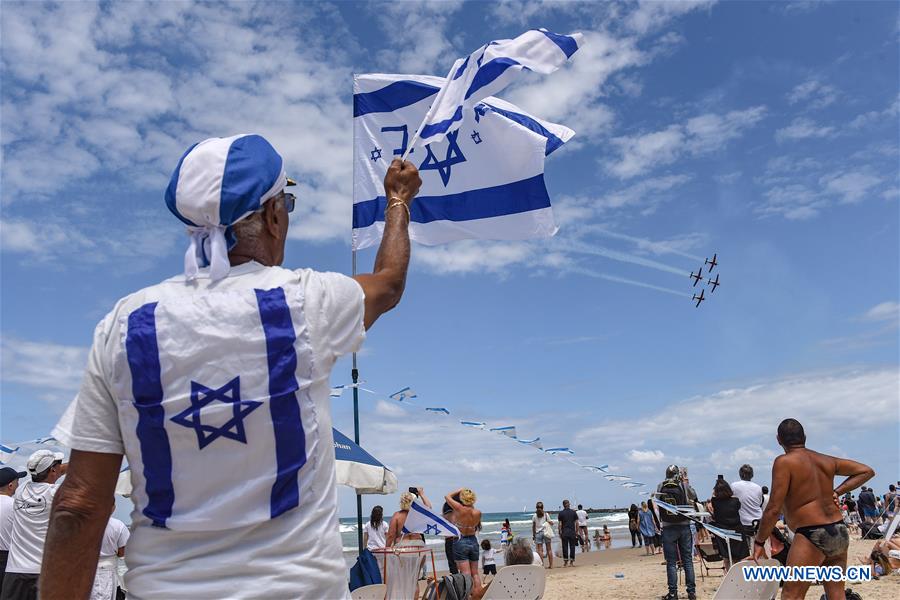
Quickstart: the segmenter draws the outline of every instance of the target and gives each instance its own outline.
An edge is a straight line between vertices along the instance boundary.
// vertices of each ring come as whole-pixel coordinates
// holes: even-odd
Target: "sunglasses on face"
[[[291,193],[283,193],[284,203],[285,208],[286,212],[290,213],[294,211],[296,200],[296,196]]]

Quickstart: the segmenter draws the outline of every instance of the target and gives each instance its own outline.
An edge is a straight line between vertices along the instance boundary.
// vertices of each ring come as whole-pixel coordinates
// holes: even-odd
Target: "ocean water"
[[[484,539],[489,539],[496,550],[500,548],[500,530],[505,519],[509,519],[514,535],[532,537],[531,527],[533,512],[499,512],[495,513],[482,513],[482,530],[478,535],[479,542]],[[593,536],[595,528],[602,531],[604,525],[608,525],[612,538],[612,547],[625,547],[631,545],[628,527],[628,517],[625,511],[615,513],[589,513],[588,525],[589,535]],[[345,559],[349,567],[355,563],[358,552],[356,518],[341,518],[339,524]],[[437,570],[446,570],[447,566],[444,551],[444,537],[426,536],[426,546],[434,550]],[[555,553],[560,548],[557,536],[553,544]],[[502,556],[498,554],[498,565],[502,565]],[[551,512],[551,518],[556,519],[556,512]],[[368,515],[364,515],[364,523],[368,520]],[[386,516],[387,523],[391,516]]]

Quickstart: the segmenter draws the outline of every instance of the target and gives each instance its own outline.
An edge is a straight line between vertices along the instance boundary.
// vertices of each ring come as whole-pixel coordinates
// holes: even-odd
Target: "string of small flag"
[[[561,457],[576,466],[589,472],[601,474],[606,481],[619,484],[626,489],[634,489],[638,494],[647,496],[650,492],[636,490],[646,486],[644,482],[637,481],[629,475],[610,473],[608,464],[595,465],[591,464],[582,464],[573,458],[576,454],[570,447],[545,447],[541,437],[535,437],[531,439],[520,437],[515,426],[510,425],[496,426],[491,427],[487,422],[461,419],[457,421],[460,426],[496,434],[503,436],[525,446],[529,446],[546,455]],[[451,412],[447,407],[425,406],[420,405],[418,394],[408,385],[386,397],[399,404],[420,409],[424,412],[445,419],[451,417]],[[332,398],[340,398],[344,391],[355,388],[376,395],[381,395],[374,391],[361,386],[364,382],[353,384],[344,384],[331,388],[330,394]]]

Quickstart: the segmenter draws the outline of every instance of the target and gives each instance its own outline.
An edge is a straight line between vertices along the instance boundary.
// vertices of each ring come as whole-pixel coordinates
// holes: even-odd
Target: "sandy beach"
[[[661,597],[666,593],[666,573],[662,555],[645,556],[642,548],[619,548],[576,555],[576,566],[572,568],[555,568],[547,571],[547,583],[544,600],[601,599],[643,600]],[[866,600],[893,600],[900,597],[900,575],[891,575],[877,580],[850,586]],[[694,562],[697,575],[697,596],[699,600],[712,599],[722,579],[722,569],[713,569],[706,578],[699,578],[699,562]],[[859,563],[857,557],[868,554],[874,542],[870,541],[851,540],[850,552],[851,564]],[[818,600],[823,593],[822,588],[813,586],[807,594],[807,598]],[[686,597],[682,579],[679,591],[681,597]],[[625,578],[616,578],[616,574],[622,574]]]

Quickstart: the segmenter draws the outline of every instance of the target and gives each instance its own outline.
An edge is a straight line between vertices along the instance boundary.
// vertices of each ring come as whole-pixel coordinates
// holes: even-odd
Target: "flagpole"
[[[352,352],[352,362],[351,377],[353,385],[352,389],[353,397],[354,431],[354,441],[359,447],[360,443],[358,392],[358,380],[359,376],[357,366],[357,352]],[[358,549],[360,555],[363,550],[363,533],[362,510],[362,497],[358,492],[356,496],[357,520]],[[352,252],[352,274],[354,277],[357,273],[357,253],[355,249]]]

